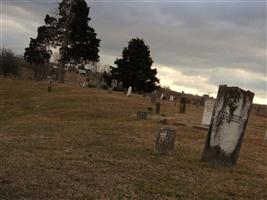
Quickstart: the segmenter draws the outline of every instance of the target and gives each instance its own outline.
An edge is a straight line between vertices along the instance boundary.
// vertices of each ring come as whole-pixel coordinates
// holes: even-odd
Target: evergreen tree
[[[45,63],[50,57],[52,52],[48,50],[52,46],[56,47],[60,47],[60,63],[58,67],[58,81],[62,83],[64,82],[65,65],[68,64],[74,65],[81,64],[85,64],[91,62],[99,62],[99,54],[98,56],[100,40],[96,38],[96,34],[93,28],[88,25],[90,18],[88,17],[89,13],[89,8],[85,0],[63,0],[59,3],[58,12],[58,17],[56,18],[47,15],[45,19],[45,26],[38,27],[38,35],[36,39],[31,39],[29,48],[25,48],[25,58],[28,62],[37,64],[37,65]]]
[[[96,38],[96,34],[94,29],[88,25],[89,21],[92,20],[88,17],[89,13],[89,8],[85,0],[63,0],[59,5],[59,12],[58,29],[61,35],[60,40],[62,44],[60,49],[61,53],[61,72],[63,72],[64,64],[69,63],[74,65],[81,64],[85,64],[91,62],[99,62],[99,54],[98,56],[100,40]],[[64,79],[61,75],[61,82],[64,82]]]
[[[46,76],[48,72],[48,63],[52,53],[49,49],[49,46],[52,45],[52,40],[55,36],[56,30],[56,19],[48,15],[46,15],[45,20],[45,25],[38,28],[37,32],[37,36],[34,40],[32,37],[29,45],[30,46],[25,49],[24,58],[28,63],[30,63],[33,69],[34,73],[34,77],[38,80],[44,79]]]
[[[159,79],[156,77],[157,73],[157,69],[151,69],[153,62],[152,58],[150,56],[150,52],[149,47],[145,44],[143,40],[138,38],[136,38],[129,41],[128,46],[124,48],[122,54],[122,58],[116,59],[115,63],[117,66],[117,68],[112,68],[111,72],[112,78],[122,81],[125,87],[132,86],[135,91],[141,91],[150,92],[157,88],[157,83],[159,83]]]

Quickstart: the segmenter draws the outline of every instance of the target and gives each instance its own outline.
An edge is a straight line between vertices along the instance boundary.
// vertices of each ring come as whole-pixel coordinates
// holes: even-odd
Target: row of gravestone
[[[202,124],[209,126],[209,129],[205,144],[202,155],[202,160],[224,165],[229,166],[233,166],[237,161],[242,142],[252,106],[252,102],[255,94],[249,91],[245,91],[237,87],[229,87],[225,85],[221,85],[219,88],[216,102],[213,100],[206,101],[204,112],[205,117],[203,117]],[[173,153],[176,131],[174,127],[164,127],[159,130],[155,146],[156,152],[160,154],[169,154]]]

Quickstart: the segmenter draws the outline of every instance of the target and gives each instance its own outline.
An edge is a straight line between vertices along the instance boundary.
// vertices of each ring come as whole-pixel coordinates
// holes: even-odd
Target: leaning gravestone
[[[185,97],[181,97],[180,100],[179,114],[180,113],[185,113],[186,109],[186,103],[187,99]]]
[[[167,155],[172,154],[173,150],[174,150],[174,146],[176,134],[176,129],[173,127],[162,127],[158,133],[158,134],[155,146],[155,152],[158,154],[163,155]]]
[[[160,113],[160,103],[158,101],[156,104],[155,113],[158,114]]]
[[[147,119],[147,112],[139,111],[137,113],[137,119],[139,120],[143,120]]]
[[[128,88],[127,97],[131,96],[132,91],[132,87],[131,86]]]
[[[251,110],[254,93],[249,91],[245,91],[237,87],[228,87],[225,85],[221,85],[219,89],[217,96],[217,100],[214,109],[212,118],[211,123],[205,145],[202,155],[202,160],[220,164],[228,166],[232,166],[236,163],[241,146],[249,116]]]
[[[204,109],[203,114],[202,121],[201,125],[204,127],[208,127],[210,124],[213,112],[214,107],[216,100],[214,99],[206,99],[204,105]]]
[[[112,90],[118,86],[118,80],[114,79],[112,79],[111,82],[111,86]]]

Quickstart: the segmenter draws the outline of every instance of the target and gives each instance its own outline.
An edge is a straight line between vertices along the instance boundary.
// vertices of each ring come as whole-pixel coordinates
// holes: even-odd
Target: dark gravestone
[[[143,120],[147,119],[147,112],[139,111],[137,113],[137,119],[139,120]]]
[[[123,82],[121,81],[120,80],[117,87],[119,87],[117,88],[121,90],[122,88],[123,90]]]
[[[254,93],[249,91],[245,91],[237,87],[228,87],[225,85],[221,85],[219,89],[217,96],[217,101],[215,104],[210,126],[207,137],[206,142],[202,155],[202,160],[211,162],[216,163],[227,166],[234,166],[238,158],[238,157],[245,131],[249,116],[251,110]]]
[[[155,146],[155,150],[157,154],[164,155],[169,155],[173,153],[175,140],[176,134],[176,129],[173,127],[162,127],[158,133],[158,134]]]
[[[156,114],[159,114],[160,112],[160,103],[158,101],[155,106],[156,106],[155,111]]]
[[[187,99],[185,97],[181,97],[180,100],[179,114],[180,113],[185,113],[186,109],[186,103]]]
[[[148,113],[151,114],[153,113],[153,108],[152,107],[148,107],[147,110]]]
[[[48,91],[49,93],[52,92],[52,87],[50,86],[48,86]]]

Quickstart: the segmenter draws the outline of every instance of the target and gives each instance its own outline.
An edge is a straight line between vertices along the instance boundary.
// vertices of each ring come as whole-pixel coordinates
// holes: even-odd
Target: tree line
[[[57,11],[53,16],[46,14],[44,21],[44,25],[38,28],[36,38],[31,38],[29,46],[25,50],[24,59],[33,66],[34,75],[39,79],[43,79],[50,72],[55,72],[58,82],[64,83],[64,77],[66,66],[73,68],[79,64],[85,65],[89,63],[94,64],[99,62],[99,49],[101,40],[97,38],[97,35],[94,29],[89,24],[90,20],[89,13],[90,9],[85,0],[62,0],[58,5]],[[143,91],[150,92],[154,90],[159,82],[156,69],[152,69],[153,60],[150,55],[150,48],[145,43],[143,39],[137,38],[133,38],[128,42],[128,46],[123,49],[121,58],[117,58],[114,63],[117,67],[111,67],[110,74],[106,74],[104,78],[108,81],[112,79],[116,79],[123,82],[125,87],[133,86],[135,91]],[[60,58],[56,69],[51,70],[49,67],[49,61],[53,53],[53,48],[59,48]]]

